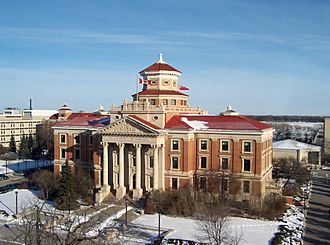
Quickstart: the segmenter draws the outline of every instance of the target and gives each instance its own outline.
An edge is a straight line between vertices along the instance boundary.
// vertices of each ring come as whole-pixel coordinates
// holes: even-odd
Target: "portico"
[[[148,126],[128,116],[117,121],[99,131],[102,137],[103,154],[102,175],[102,185],[101,190],[105,196],[113,189],[117,198],[122,198],[128,193],[132,194],[133,198],[141,198],[144,191],[150,191],[155,189],[159,189],[163,190],[165,188],[164,183],[165,154],[164,145],[165,141],[163,135],[155,129]]]

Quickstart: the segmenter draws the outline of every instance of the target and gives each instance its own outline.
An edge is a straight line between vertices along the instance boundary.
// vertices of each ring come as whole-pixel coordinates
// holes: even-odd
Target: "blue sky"
[[[191,106],[200,106],[212,113],[222,112],[229,103],[242,114],[275,114],[330,115],[330,1],[316,0],[258,0],[166,0],[162,1],[150,0],[137,0],[117,1],[105,0],[89,1],[77,0],[73,1],[61,0],[0,0],[0,110],[7,106],[28,107],[29,97],[33,98],[34,108],[56,109],[66,103],[74,110],[82,109],[93,111],[101,104],[108,109],[113,104],[121,104],[124,98],[130,99],[135,90],[136,73],[156,61],[160,52],[167,62],[182,71],[181,84],[189,87],[190,102]]]

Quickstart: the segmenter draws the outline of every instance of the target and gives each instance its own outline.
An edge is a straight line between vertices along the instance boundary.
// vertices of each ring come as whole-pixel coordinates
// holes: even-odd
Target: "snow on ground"
[[[12,161],[7,161],[7,173],[9,173],[21,171],[25,171],[31,169],[39,168],[40,167],[49,166],[53,165],[53,161],[45,160],[46,161],[38,160],[14,160]],[[0,174],[2,174],[6,173],[6,161],[2,160],[0,160]]]
[[[18,200],[18,213],[22,212],[33,205],[39,200],[37,196],[38,192],[25,189],[18,189],[0,195],[0,210],[2,210],[6,212],[6,213],[10,215],[8,216],[4,214],[0,214],[0,220],[7,220],[11,218],[11,216],[15,214],[16,210],[16,191],[19,193],[17,194]]]
[[[241,244],[246,244],[261,245],[268,244],[271,239],[281,223],[279,222],[257,220],[242,218],[233,217],[229,219],[229,227],[234,235],[236,230],[239,234],[242,230],[243,240]],[[188,240],[202,241],[206,242],[205,237],[206,234],[200,230],[195,220],[186,218],[171,217],[162,215],[161,218],[161,228],[170,229],[175,230],[165,238],[178,238]],[[158,227],[158,213],[153,215],[143,215],[136,219],[133,223],[141,225]],[[157,230],[155,230],[153,235],[157,237]]]

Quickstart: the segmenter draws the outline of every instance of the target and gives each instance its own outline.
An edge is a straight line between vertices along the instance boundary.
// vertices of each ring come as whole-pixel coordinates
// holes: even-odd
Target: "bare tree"
[[[230,229],[230,225],[229,216],[230,213],[228,207],[221,203],[217,202],[215,203],[210,203],[202,205],[199,210],[196,216],[197,223],[200,228],[207,236],[208,241],[212,244],[218,244],[216,245],[225,244],[239,244],[242,240],[243,235],[242,231],[238,232],[240,231]]]

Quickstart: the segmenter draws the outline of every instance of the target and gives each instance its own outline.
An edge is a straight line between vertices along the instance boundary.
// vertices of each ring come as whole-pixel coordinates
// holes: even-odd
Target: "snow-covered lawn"
[[[37,196],[38,192],[25,189],[17,189],[0,195],[0,210],[1,210],[5,211],[0,214],[0,220],[7,220],[12,218],[12,215],[14,215],[16,211],[16,191],[19,193],[17,194],[18,200],[18,213],[20,213],[33,205],[39,200]],[[6,215],[7,212],[9,216]]]
[[[242,230],[243,239],[241,244],[251,244],[255,245],[259,244],[261,245],[268,244],[271,239],[281,223],[279,222],[267,221],[233,217],[229,219],[229,227],[234,235],[236,230],[239,234]],[[195,220],[186,218],[171,217],[162,215],[161,218],[161,229],[171,229],[174,231],[165,238],[176,238],[188,240],[202,241],[207,242],[205,238],[206,234],[200,230]],[[153,215],[142,215],[136,219],[133,223],[141,225],[158,227],[158,213]],[[157,236],[157,228],[152,235]]]
[[[12,161],[7,161],[7,173],[10,173],[20,171],[25,171],[31,169],[39,168],[40,167],[49,166],[53,165],[53,161],[47,160],[44,161],[40,160],[14,160]],[[2,174],[6,173],[6,161],[2,160],[0,160],[0,174]]]

